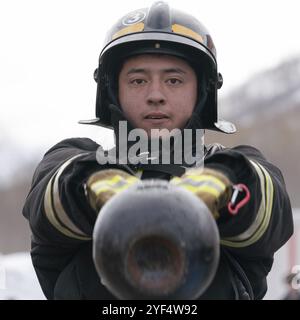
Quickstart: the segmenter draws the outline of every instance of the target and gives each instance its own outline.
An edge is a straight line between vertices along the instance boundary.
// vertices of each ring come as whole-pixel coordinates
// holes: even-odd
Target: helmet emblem
[[[134,12],[129,14],[122,20],[122,24],[125,25],[130,25],[135,24],[144,20],[146,15],[143,11],[136,11]]]

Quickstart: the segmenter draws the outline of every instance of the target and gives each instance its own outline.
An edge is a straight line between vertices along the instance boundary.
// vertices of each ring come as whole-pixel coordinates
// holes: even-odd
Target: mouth
[[[164,113],[158,112],[152,112],[154,113],[150,113],[146,115],[144,119],[146,120],[157,121],[163,121],[169,119],[169,116]]]

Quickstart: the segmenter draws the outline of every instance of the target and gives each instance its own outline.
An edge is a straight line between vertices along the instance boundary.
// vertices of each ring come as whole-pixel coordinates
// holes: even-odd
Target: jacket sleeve
[[[86,199],[84,189],[84,183],[91,173],[106,167],[96,162],[96,151],[99,145],[92,140],[80,138],[64,140],[53,147],[46,153],[36,169],[32,180],[32,184],[23,209],[23,214],[29,221],[32,233],[32,247],[31,254],[34,267],[46,297],[51,299],[58,276],[75,254],[91,240],[93,228],[97,214],[89,205]]]
[[[282,174],[278,168],[266,160],[259,150],[249,146],[239,146],[231,149],[224,149],[208,157],[205,162],[205,166],[221,170],[227,174],[234,184],[240,183],[244,183],[249,189],[251,196],[250,201],[234,216],[231,217],[226,207],[221,212],[221,218],[218,223],[221,237],[221,245],[231,252],[243,267],[254,288],[254,293],[256,288],[261,288],[259,282],[266,281],[265,278],[270,270],[273,262],[273,256],[276,251],[287,242],[293,232],[293,225],[291,205]],[[264,294],[256,292],[256,296],[258,297]]]
[[[58,244],[64,246],[76,244],[82,241],[89,241],[91,238],[92,228],[96,217],[95,212],[91,209],[86,200],[83,187],[83,183],[91,173],[99,169],[99,165],[96,160],[96,150],[98,145],[90,139],[69,139],[61,142],[50,149],[46,154],[36,169],[33,177],[32,184],[23,209],[23,215],[29,220],[35,242],[46,244]]]

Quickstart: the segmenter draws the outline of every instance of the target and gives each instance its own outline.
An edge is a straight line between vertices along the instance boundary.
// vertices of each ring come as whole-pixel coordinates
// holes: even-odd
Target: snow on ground
[[[31,261],[30,254],[26,252],[22,252],[5,255],[0,255],[0,300],[40,300],[45,299],[44,295],[41,289],[39,284],[33,267]]]

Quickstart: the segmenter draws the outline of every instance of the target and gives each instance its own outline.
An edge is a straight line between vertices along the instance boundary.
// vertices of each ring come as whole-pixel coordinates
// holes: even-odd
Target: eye
[[[146,81],[147,80],[138,78],[136,79],[130,80],[130,84],[139,85],[141,85],[146,83]]]
[[[178,85],[182,83],[183,81],[177,78],[171,78],[166,81],[166,82],[171,85]]]

